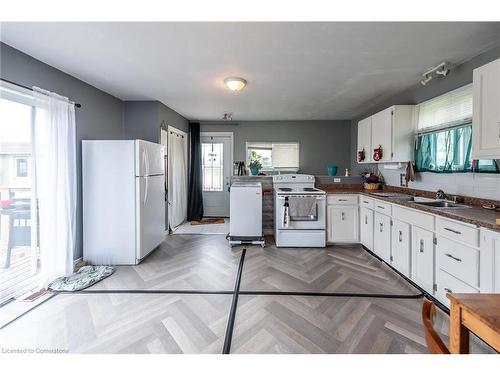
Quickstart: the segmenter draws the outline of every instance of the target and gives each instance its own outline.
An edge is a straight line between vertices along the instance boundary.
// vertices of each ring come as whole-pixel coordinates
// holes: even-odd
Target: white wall
[[[439,174],[427,172],[416,173],[416,180],[408,184],[409,188],[432,191],[436,191],[441,188],[445,193],[461,195],[487,199],[500,200],[500,175],[496,174],[463,173],[445,174]],[[386,185],[399,186],[400,182],[400,173],[404,173],[405,167],[399,170],[393,170],[385,169],[382,164],[379,169],[386,181]]]

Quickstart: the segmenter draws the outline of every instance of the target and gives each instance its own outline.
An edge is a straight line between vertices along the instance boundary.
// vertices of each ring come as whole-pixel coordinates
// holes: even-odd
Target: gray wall
[[[350,141],[351,121],[337,121],[246,121],[235,124],[215,124],[201,123],[201,131],[218,131],[234,133],[234,161],[246,160],[245,151],[245,142],[250,141],[300,141],[300,168],[303,173],[322,175],[327,175],[327,164],[339,166],[339,174],[343,174],[344,169],[350,166]]]
[[[160,126],[172,126],[188,133],[188,120],[160,102],[156,101],[124,101],[124,137],[127,139],[141,139],[153,142],[160,142]]]
[[[81,186],[81,139],[121,139],[123,135],[123,118],[122,101],[104,92],[13,48],[0,42],[0,77],[29,87],[37,86],[57,93],[67,97],[76,102],[80,103],[82,107],[76,109],[77,164],[78,194],[77,219],[77,244],[75,259],[82,256],[82,209]]]
[[[381,104],[367,109],[353,119],[351,127],[351,147],[350,152],[351,168],[355,170],[359,170],[364,168],[364,166],[359,166],[356,161],[357,135],[357,125],[358,121],[386,108],[396,104],[417,104],[465,85],[472,83],[472,73],[474,69],[494,60],[500,58],[500,45],[483,53],[460,65],[452,68],[451,72],[447,77],[440,79],[433,79],[427,86],[422,86],[419,82],[419,77],[415,77],[415,86],[410,89],[392,97]]]

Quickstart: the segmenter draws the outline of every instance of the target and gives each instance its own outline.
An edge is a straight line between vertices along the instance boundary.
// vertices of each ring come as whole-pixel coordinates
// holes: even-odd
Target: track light
[[[447,69],[447,64],[446,62],[442,62],[436,66],[432,67],[424,73],[422,74],[423,78],[420,82],[423,86],[424,86],[435,77],[439,76],[444,77],[445,77],[450,73],[450,69],[448,67]]]
[[[425,74],[424,79],[423,79],[419,82],[424,86],[430,81],[432,80],[432,76],[428,75],[426,75]]]
[[[227,112],[223,113],[223,115],[222,120],[227,121],[232,121],[232,113],[230,112]]]
[[[442,75],[443,77],[447,76],[450,72],[450,69],[447,69],[444,65],[442,69],[436,70],[436,74],[438,75]]]

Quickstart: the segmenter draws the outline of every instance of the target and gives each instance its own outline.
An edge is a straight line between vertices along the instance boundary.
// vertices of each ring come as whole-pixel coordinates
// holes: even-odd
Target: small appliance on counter
[[[231,246],[242,244],[257,244],[264,247],[265,245],[262,228],[262,186],[261,182],[235,182],[231,185],[230,194],[230,225],[229,242]]]

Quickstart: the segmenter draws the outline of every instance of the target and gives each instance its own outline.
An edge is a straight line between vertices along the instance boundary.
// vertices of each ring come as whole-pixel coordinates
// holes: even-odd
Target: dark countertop
[[[496,225],[496,219],[500,217],[500,211],[489,210],[481,207],[472,205],[468,202],[464,203],[471,207],[465,208],[439,208],[420,205],[411,201],[407,201],[395,198],[391,198],[374,195],[373,192],[390,192],[390,190],[383,190],[373,191],[360,188],[339,188],[324,186],[319,187],[328,194],[360,194],[368,196],[375,199],[392,203],[430,213],[436,215],[471,224],[490,229],[494,231],[500,232],[500,225]],[[414,194],[405,193],[409,195],[416,195]]]

